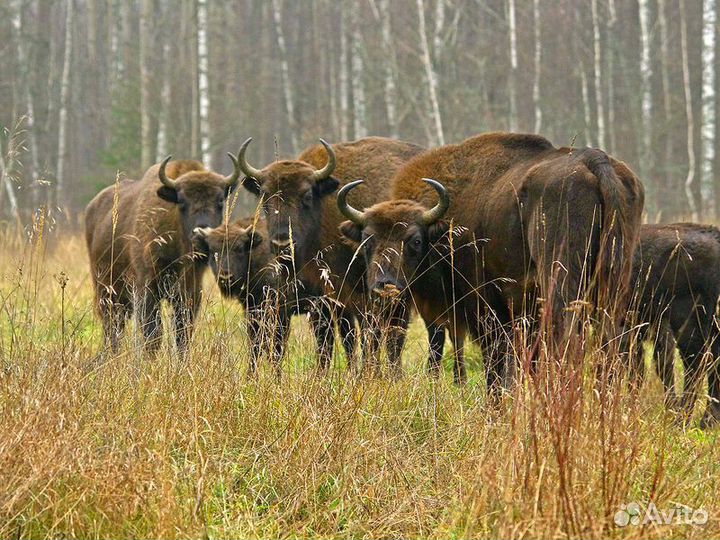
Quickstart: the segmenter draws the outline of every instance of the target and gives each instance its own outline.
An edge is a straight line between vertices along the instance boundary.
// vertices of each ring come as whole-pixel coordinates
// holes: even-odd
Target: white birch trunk
[[[170,114],[170,67],[172,63],[169,58],[170,54],[170,43],[166,40],[163,44],[162,82],[160,112],[158,128],[157,153],[155,157],[155,162],[161,161],[169,154],[168,141],[168,122]]]
[[[695,150],[693,140],[695,119],[692,104],[692,92],[690,78],[689,61],[687,37],[687,20],[685,6],[685,0],[680,0],[681,47],[682,57],[682,71],[687,123],[687,141],[688,171],[685,183],[685,191],[691,213],[691,219],[696,222],[699,218],[699,211],[693,192],[697,180],[695,177],[695,167],[696,161]]]
[[[518,65],[517,42],[516,19],[516,13],[515,0],[508,0],[507,8],[508,10],[508,21],[510,49],[510,71],[508,79],[509,87],[509,130],[515,132],[518,128],[517,93],[517,73]]]
[[[435,139],[434,144],[440,145],[444,145],[445,141],[440,110],[437,95],[437,78],[430,54],[426,31],[426,26],[423,0],[417,0],[418,17],[421,52],[421,59],[423,63],[428,84],[428,91],[431,110],[431,115],[435,130]]]
[[[352,42],[351,61],[351,69],[353,96],[353,100],[354,138],[359,138],[366,137],[368,133],[365,88],[363,76],[364,72],[363,46],[358,17],[356,12],[357,8],[357,4],[353,3],[351,9]]]
[[[384,85],[387,122],[390,129],[390,136],[394,138],[398,138],[397,112],[397,92],[395,80],[395,69],[396,69],[390,10],[388,0],[378,0],[379,15],[381,26],[383,47],[384,49]]]
[[[540,4],[540,0],[533,0],[533,17],[534,39],[534,73],[532,95],[534,110],[534,118],[535,116],[534,129],[534,133],[540,133],[542,126],[542,111],[540,99],[540,86],[542,51],[541,17]]]
[[[597,0],[591,0],[591,4],[593,32],[594,70],[594,82],[596,102],[597,126],[597,138],[599,147],[604,149],[606,145],[605,134],[605,117],[603,99],[602,82],[603,78],[602,73],[602,58],[600,28]]]
[[[663,100],[663,115],[666,122],[669,122],[672,114],[672,108],[669,69],[669,37],[667,21],[665,0],[658,0],[657,8],[658,12],[658,23],[660,31],[661,51],[660,61],[661,77]],[[666,134],[665,139],[664,160],[665,168],[664,172],[665,178],[665,184],[668,188],[673,180],[671,171],[668,165],[673,153],[673,138]]]
[[[207,0],[198,0],[197,13],[197,30],[198,69],[199,125],[200,147],[202,161],[208,168],[212,169],[214,165],[212,162],[212,155],[210,151],[210,130],[209,117],[210,103],[209,80],[208,41],[208,11]]]
[[[641,102],[641,137],[642,153],[640,161],[640,166],[641,178],[648,179],[651,143],[652,98],[651,93],[652,90],[651,85],[652,67],[650,58],[649,0],[639,0],[639,8],[641,40],[640,70],[641,80],[641,91],[642,95]]]
[[[285,36],[282,24],[282,11],[281,0],[272,0],[273,21],[275,26],[276,31],[277,43],[280,54],[281,82],[283,89],[283,93],[288,121],[288,127],[291,137],[292,152],[297,153],[299,147],[298,144],[294,105],[292,89],[289,72],[289,68]]]
[[[67,128],[68,108],[70,92],[70,81],[73,41],[74,0],[68,0],[66,11],[65,45],[61,83],[58,129],[58,153],[56,175],[56,199],[61,212],[66,211],[67,189],[65,176],[67,160]]]
[[[17,200],[12,182],[10,176],[10,172],[1,147],[0,148],[0,190],[4,188],[7,194],[11,214],[19,220],[19,216]],[[12,138],[9,138],[9,145],[13,144],[12,142]],[[8,155],[12,155],[12,151],[8,150]]]
[[[716,76],[715,69],[715,35],[716,13],[716,0],[703,0],[702,58],[702,109],[701,124],[702,146],[702,161],[701,165],[702,175],[701,183],[705,199],[710,201],[713,187],[713,167],[715,148],[716,127],[714,122],[715,118],[715,80]]]
[[[580,60],[581,89],[581,93],[583,105],[585,132],[585,144],[588,146],[595,146],[592,136],[592,126],[591,111],[589,97],[588,81],[584,63]]]
[[[152,35],[153,4],[152,0],[141,0],[139,26],[140,72],[140,105],[141,127],[141,166],[144,170],[152,164],[151,124],[151,97],[152,75],[150,64],[155,45]]]
[[[348,69],[349,55],[347,14],[345,8],[341,12],[340,37],[340,62],[339,79],[340,119],[340,136],[343,141],[349,140],[349,76]]]

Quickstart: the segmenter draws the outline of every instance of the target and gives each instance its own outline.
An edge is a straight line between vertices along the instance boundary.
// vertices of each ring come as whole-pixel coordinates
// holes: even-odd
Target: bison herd
[[[709,426],[720,419],[719,339],[715,315],[720,289],[720,230],[696,224],[641,225],[645,190],[629,167],[598,149],[558,147],[539,135],[487,132],[458,143],[428,150],[411,143],[378,137],[331,145],[322,140],[292,160],[276,161],[258,169],[247,158],[251,138],[232,156],[233,173],[225,178],[195,161],[165,161],[151,167],[140,181],[124,180],[101,191],[86,209],[86,235],[97,310],[109,350],[116,351],[127,319],[134,313],[149,353],[157,349],[161,336],[160,303],[165,299],[172,305],[178,353],[185,355],[201,300],[201,279],[209,265],[222,294],[243,304],[250,347],[250,371],[254,373],[261,358],[267,356],[279,374],[293,314],[308,314],[317,342],[318,369],[325,373],[331,365],[337,329],[351,370],[378,374],[383,370],[379,358],[386,357],[389,374],[398,377],[410,315],[417,312],[428,328],[428,374],[439,376],[446,334],[452,340],[454,381],[466,383],[464,349],[468,337],[482,348],[488,393],[493,398],[516,382],[519,365],[516,345],[520,331],[544,347],[530,350],[531,370],[537,369],[537,358],[560,358],[581,333],[590,333],[639,380],[644,367],[642,340],[653,338],[655,365],[665,387],[667,406],[689,416],[705,373],[708,377],[709,398],[702,423]],[[239,185],[257,197],[257,212],[229,223],[229,199]],[[676,345],[684,365],[684,382],[681,396],[676,395],[673,358]]]

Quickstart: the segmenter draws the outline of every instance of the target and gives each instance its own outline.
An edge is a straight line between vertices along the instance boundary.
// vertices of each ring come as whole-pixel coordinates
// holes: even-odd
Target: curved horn
[[[225,178],[226,185],[230,188],[235,186],[238,182],[241,171],[239,161],[239,157],[237,158],[232,154],[228,152],[227,156],[228,155],[232,162],[234,167],[233,173]]]
[[[317,181],[325,179],[329,177],[333,172],[336,166],[336,156],[334,151],[331,146],[324,140],[321,137],[319,140],[324,147],[328,155],[328,161],[325,167],[314,172],[312,178],[313,181]]]
[[[338,208],[343,215],[355,224],[363,226],[365,223],[365,216],[364,212],[358,210],[349,205],[346,200],[348,193],[353,189],[364,182],[363,180],[357,180],[349,183],[339,190],[337,194],[337,204]]]
[[[168,155],[161,163],[158,172],[158,176],[161,182],[167,187],[172,189],[176,189],[177,185],[176,181],[167,177],[166,172],[166,166],[168,162],[172,159],[172,155]]]
[[[261,170],[253,167],[248,163],[245,157],[245,153],[247,148],[252,140],[252,136],[243,143],[239,151],[237,159],[239,168],[246,176],[259,180],[261,179],[262,174]]]
[[[450,205],[450,197],[445,187],[439,182],[435,180],[427,178],[423,178],[422,180],[434,188],[439,196],[439,202],[432,208],[422,214],[422,222],[426,225],[430,225],[436,222],[444,216]]]

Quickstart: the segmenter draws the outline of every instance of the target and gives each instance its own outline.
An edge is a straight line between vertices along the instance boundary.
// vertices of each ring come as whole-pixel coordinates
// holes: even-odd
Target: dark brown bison
[[[141,181],[126,180],[101,191],[87,206],[85,223],[91,273],[95,291],[96,309],[103,323],[106,341],[115,351],[127,317],[135,310],[149,349],[156,350],[160,337],[160,303],[164,298],[173,304],[177,347],[184,353],[192,332],[192,325],[200,303],[201,279],[208,263],[194,256],[192,232],[196,227],[213,227],[219,225],[223,216],[225,199],[238,181],[240,172],[236,158],[231,156],[234,166],[233,175],[225,177],[208,170],[198,161],[170,161],[170,157],[148,169]]]
[[[283,357],[288,336],[291,316],[304,313],[317,314],[318,310],[312,310],[312,300],[296,294],[288,294],[286,266],[278,263],[275,254],[270,251],[265,221],[261,219],[245,218],[213,228],[199,228],[194,231],[197,248],[209,257],[209,263],[223,296],[233,298],[240,302],[245,311],[247,332],[251,348],[250,372],[254,373],[264,346],[272,345],[273,350],[270,358],[278,371]],[[340,327],[348,359],[353,356],[355,346],[352,326],[354,321],[349,317],[340,317],[346,326]],[[314,318],[310,318],[313,325],[321,324]]]
[[[541,136],[506,133],[489,133],[425,152],[405,164],[392,179],[392,199],[360,211],[344,200],[355,184],[344,187],[337,197],[339,207],[349,220],[341,225],[342,234],[364,249],[369,289],[393,287],[409,296],[428,325],[449,327],[459,348],[466,332],[480,340],[485,352],[488,388],[511,382],[514,368],[509,349],[513,318],[533,311],[538,299],[543,299],[544,313],[554,319],[553,342],[558,343],[572,327],[574,301],[591,298],[620,313],[626,304],[633,253],[637,240],[644,197],[643,185],[625,165],[594,149],[557,148]],[[457,360],[456,378],[463,378],[461,359]],[[588,295],[606,292],[603,299]]]
[[[696,400],[698,387],[706,371],[708,375],[709,401],[702,420],[702,426],[709,426],[720,420],[720,376],[718,372],[720,353],[720,333],[715,317],[720,296],[720,231],[716,227],[689,223],[679,223],[668,225],[644,225],[641,229],[640,242],[634,258],[632,283],[636,286],[634,299],[637,319],[630,322],[636,323],[639,337],[635,345],[634,369],[644,369],[642,341],[654,337],[654,356],[658,373],[665,385],[666,402],[671,409],[679,405],[686,418],[691,414]],[[681,403],[677,403],[673,372],[675,343],[678,348],[684,364],[684,388]]]
[[[380,325],[367,319],[369,295],[365,287],[363,259],[343,241],[337,227],[343,219],[335,203],[334,193],[338,187],[359,178],[366,179],[367,188],[354,194],[353,203],[362,207],[371,205],[387,197],[390,179],[400,166],[422,151],[421,147],[410,143],[377,137],[369,137],[352,142],[330,145],[325,142],[307,149],[295,160],[277,161],[257,170],[248,163],[244,156],[250,139],[241,148],[239,159],[245,178],[242,185],[260,197],[265,212],[271,247],[277,253],[285,256],[296,273],[298,283],[306,296],[327,297],[330,301],[317,303],[322,311],[318,319],[328,321],[333,315],[332,300],[337,300],[348,317],[357,317],[368,330],[364,350],[365,355],[374,357],[380,338]],[[389,356],[394,363],[399,357],[408,317],[407,313],[394,311],[386,316]],[[331,324],[317,325],[321,366],[327,366],[332,355],[333,341]]]

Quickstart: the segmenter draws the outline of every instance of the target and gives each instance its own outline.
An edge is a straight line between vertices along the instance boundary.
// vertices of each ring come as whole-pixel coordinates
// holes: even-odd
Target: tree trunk
[[[720,219],[720,138],[717,133],[720,128],[720,18],[717,13],[717,4],[715,1],[715,22],[713,30],[714,34],[714,70],[715,74],[714,85],[714,138],[713,142],[714,146],[713,165],[713,183],[715,218],[716,221]]]
[[[69,198],[69,192],[65,177],[67,161],[67,131],[68,109],[70,94],[70,82],[73,40],[74,0],[68,0],[66,5],[65,38],[63,65],[61,84],[58,129],[58,151],[56,175],[56,199],[58,208],[62,213],[67,212],[67,202]]]
[[[340,118],[340,136],[343,141],[349,140],[349,83],[348,64],[349,60],[348,41],[348,15],[346,9],[341,9],[340,21],[340,57],[339,80]]]
[[[692,91],[690,81],[690,73],[688,49],[687,22],[685,0],[680,0],[681,45],[683,82],[686,109],[687,129],[687,143],[688,171],[685,183],[685,190],[691,214],[691,218],[694,222],[699,220],[701,211],[701,202],[695,198],[695,185],[697,181],[695,174],[696,158],[694,144],[694,115],[692,103]]]
[[[418,27],[420,39],[421,53],[421,59],[425,69],[425,73],[428,85],[428,91],[431,110],[431,115],[435,130],[435,141],[430,141],[431,144],[444,145],[445,141],[441,116],[437,95],[437,76],[431,59],[426,32],[426,27],[423,0],[417,0],[418,18]]]
[[[207,0],[198,0],[197,9],[197,33],[198,71],[198,93],[199,103],[198,107],[199,119],[199,127],[200,149],[201,161],[211,170],[213,166],[210,149],[210,138],[209,115],[210,104],[208,58],[208,11]]]
[[[648,181],[651,158],[652,114],[652,88],[651,84],[652,66],[650,59],[650,17],[648,0],[640,0],[639,5],[640,33],[641,50],[640,59],[641,93],[641,132],[640,136],[641,142],[640,176],[644,181]],[[648,194],[648,205],[651,210],[655,208],[655,198],[652,192]]]
[[[542,50],[541,15],[540,4],[540,0],[533,0],[533,19],[534,41],[534,72],[532,94],[534,113],[534,133],[540,133],[542,126],[542,111],[540,99],[541,58]]]
[[[397,92],[395,80],[396,60],[392,35],[391,15],[388,0],[378,0],[380,24],[381,22],[382,38],[383,46],[385,53],[383,56],[384,66],[384,88],[387,119],[387,123],[389,127],[389,135],[394,138],[398,138],[397,111]]]
[[[666,128],[663,134],[665,145],[663,156],[663,173],[664,179],[663,184],[658,191],[658,201],[672,201],[676,195],[670,191],[673,183],[673,177],[671,165],[674,153],[674,141],[669,130],[672,114],[672,101],[669,70],[669,36],[665,0],[658,0],[658,24],[660,32],[660,47],[661,51],[660,62],[663,103],[663,117]],[[676,209],[674,204],[667,209],[671,213]]]
[[[713,185],[714,159],[716,130],[715,121],[715,80],[716,76],[715,69],[715,48],[716,0],[703,0],[703,9],[702,52],[702,88],[701,96],[702,110],[701,125],[702,159],[701,165],[702,177],[701,181],[703,188],[707,191],[712,191]]]
[[[358,8],[357,3],[353,3],[350,9],[351,16],[352,38],[351,69],[352,80],[353,100],[354,138],[359,138],[366,137],[368,133],[365,88],[364,77],[363,43],[360,28],[360,23],[357,11]]]
[[[277,44],[280,54],[281,81],[287,117],[287,125],[290,132],[292,149],[293,154],[297,153],[299,148],[295,117],[295,111],[293,99],[292,84],[289,73],[288,57],[285,36],[282,23],[282,11],[281,0],[272,0],[272,7],[273,19],[276,31]]]
[[[517,79],[518,61],[517,44],[516,13],[515,0],[508,0],[507,8],[508,12],[509,43],[510,47],[510,71],[508,75],[509,95],[509,130],[515,132],[518,128],[517,93]]]
[[[151,95],[153,84],[153,74],[150,64],[156,45],[152,35],[153,29],[153,0],[141,0],[139,26],[140,72],[140,105],[141,127],[141,166],[144,170],[152,164],[154,155],[151,130],[152,100]]]
[[[595,93],[596,105],[597,127],[597,139],[599,147],[604,149],[606,145],[605,132],[605,117],[602,86],[603,77],[602,70],[602,57],[600,27],[597,0],[591,0],[592,21],[593,29],[594,72]]]

